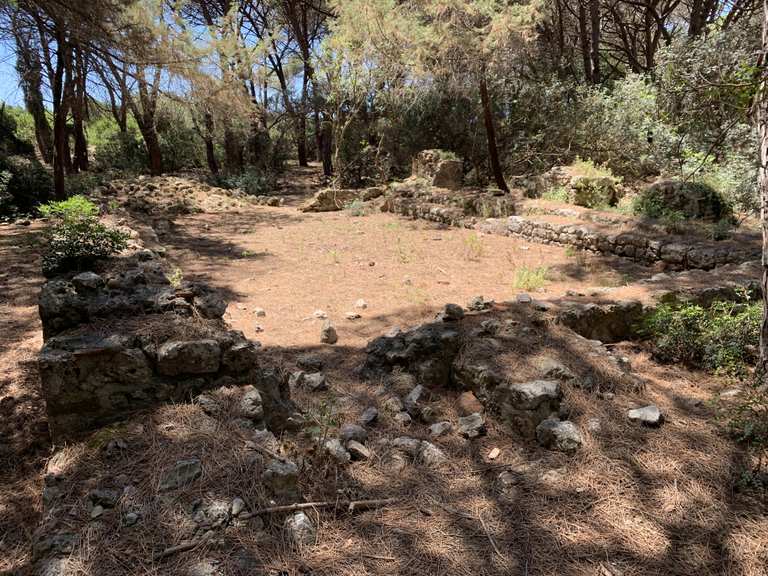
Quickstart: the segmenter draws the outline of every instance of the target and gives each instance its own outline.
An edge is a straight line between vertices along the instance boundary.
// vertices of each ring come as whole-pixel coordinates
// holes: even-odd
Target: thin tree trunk
[[[218,163],[216,159],[213,137],[214,127],[213,114],[209,111],[204,112],[204,134],[203,136],[205,144],[207,164],[212,174],[217,175],[219,171]]]
[[[591,36],[591,80],[593,84],[598,84],[601,82],[600,61],[600,38],[601,34],[600,21],[601,23],[599,0],[590,0],[590,14]]]
[[[578,24],[584,71],[587,82],[591,82],[593,77],[592,70],[592,61],[590,45],[590,35],[588,29],[588,21],[587,12],[585,4],[585,0],[579,0],[578,13]]]
[[[66,111],[63,105],[63,78],[66,41],[62,32],[57,32],[57,46],[56,65],[52,88],[52,99],[54,123],[54,150],[53,161],[54,183],[54,195],[56,199],[66,199],[65,165],[65,158],[68,152],[68,146],[66,130]]]
[[[764,381],[768,380],[768,60],[768,0],[763,0],[763,23],[762,46],[759,65],[760,75],[760,83],[757,95],[757,122],[759,134],[760,148],[759,186],[761,197],[761,220],[763,241],[762,246],[762,266],[763,270],[762,283],[762,290],[764,307],[760,341],[760,361],[761,375]]]
[[[72,110],[74,137],[74,167],[75,171],[88,171],[88,156],[87,141],[84,128],[84,121],[86,100],[85,89],[85,68],[80,47],[78,47],[74,58],[70,59],[70,63],[74,68],[75,74],[73,80],[73,98],[71,102]]]
[[[494,124],[492,107],[487,87],[486,73],[484,68],[480,70],[479,79],[479,85],[483,114],[484,122],[487,138],[488,149],[492,173],[497,186],[501,190],[508,193],[509,189],[505,180],[499,157]]]

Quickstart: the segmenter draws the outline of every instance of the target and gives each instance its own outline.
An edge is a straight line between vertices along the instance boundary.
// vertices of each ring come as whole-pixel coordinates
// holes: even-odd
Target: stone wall
[[[88,272],[49,281],[42,288],[39,303],[45,342],[39,357],[39,367],[51,434],[56,439],[74,437],[94,428],[120,419],[135,411],[164,402],[186,400],[206,389],[235,385],[256,387],[261,424],[278,429],[292,411],[287,382],[281,373],[260,367],[258,359],[259,344],[247,340],[242,333],[229,330],[222,318],[227,305],[215,291],[202,284],[188,283],[172,286],[163,273],[163,263],[153,259],[141,262],[122,261],[121,270],[99,274]]]

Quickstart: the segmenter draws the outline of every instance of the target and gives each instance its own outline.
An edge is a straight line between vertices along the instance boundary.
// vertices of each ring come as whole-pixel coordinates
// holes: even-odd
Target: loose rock
[[[272,459],[268,464],[261,477],[262,481],[276,496],[289,497],[295,496],[298,492],[297,486],[298,474],[298,467],[294,462],[287,460],[280,460]]]
[[[474,414],[459,418],[459,431],[465,438],[472,439],[486,434],[486,429],[485,422],[481,414],[477,413],[472,413]]]
[[[536,429],[536,434],[539,444],[545,447],[568,453],[574,453],[583,443],[582,437],[576,425],[570,421],[561,421],[553,419],[546,419],[539,424]]]
[[[199,478],[202,473],[202,466],[200,460],[195,459],[177,461],[173,468],[167,472],[161,479],[159,487],[161,491],[176,489],[184,486]]]
[[[356,424],[349,423],[342,426],[339,434],[342,441],[345,445],[351,440],[364,443],[367,437],[367,431],[363,427]]]
[[[440,437],[451,432],[453,428],[452,424],[447,421],[443,421],[432,424],[429,428],[430,435],[434,438]]]
[[[330,439],[325,442],[324,447],[325,451],[340,464],[348,464],[351,459],[350,453],[343,446],[339,439]]]
[[[316,535],[316,530],[313,524],[307,515],[303,512],[299,511],[288,517],[284,523],[284,529],[287,539],[299,547],[313,545]]]
[[[326,320],[321,331],[321,342],[325,344],[329,344],[331,345],[336,344],[338,340],[338,336],[334,326],[330,321],[331,320]]]
[[[463,393],[458,397],[456,405],[457,410],[460,416],[467,416],[474,413],[482,413],[484,410],[482,403],[477,399],[473,392],[468,391]]]
[[[655,405],[649,405],[644,407],[630,410],[628,412],[628,418],[633,421],[639,422],[645,426],[654,427],[660,426],[664,422],[664,417],[659,408]]]
[[[365,409],[360,418],[360,424],[364,426],[369,426],[373,424],[377,421],[378,417],[378,410],[372,406]]]
[[[447,462],[447,457],[441,449],[427,441],[422,441],[420,445],[419,458],[423,464],[431,468],[436,468]]]
[[[367,460],[371,458],[371,453],[369,449],[361,443],[354,440],[350,440],[346,446],[347,450],[350,454],[353,460]]]

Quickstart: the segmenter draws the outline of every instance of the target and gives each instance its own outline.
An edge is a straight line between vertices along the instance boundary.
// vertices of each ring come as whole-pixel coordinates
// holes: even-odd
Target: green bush
[[[642,322],[644,331],[654,343],[654,355],[660,360],[666,362],[679,362],[703,368],[714,373],[730,376],[740,376],[745,374],[755,349],[758,344],[763,307],[758,303],[717,302],[708,308],[692,304],[678,305],[664,304]]]
[[[768,489],[768,478],[763,472],[768,460],[768,403],[768,390],[763,386],[754,386],[745,386],[741,394],[732,402],[718,404],[718,416],[728,432],[739,442],[745,445],[749,454],[753,457],[752,464],[744,469],[738,482],[743,486]]]
[[[20,156],[10,156],[6,157],[0,156],[0,173],[4,173],[5,186],[0,185],[0,213],[27,213],[40,203],[49,199],[53,189],[53,181],[51,173],[36,159]]]
[[[273,188],[275,184],[273,175],[260,170],[251,168],[240,174],[230,176],[218,175],[209,177],[208,182],[212,185],[227,189],[233,189],[238,188],[247,194],[252,195],[268,195]]]
[[[97,261],[114,255],[126,248],[128,236],[121,231],[110,228],[98,221],[98,207],[84,196],[76,195],[64,201],[53,202],[40,206],[40,214],[54,221],[47,231],[47,246],[43,256],[43,273],[47,276],[63,272],[81,270]]]

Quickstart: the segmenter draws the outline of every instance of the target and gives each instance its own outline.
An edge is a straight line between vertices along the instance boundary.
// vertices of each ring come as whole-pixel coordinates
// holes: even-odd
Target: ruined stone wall
[[[133,412],[164,402],[186,400],[206,389],[227,385],[254,385],[256,392],[253,403],[254,418],[264,425],[277,428],[291,410],[287,382],[278,372],[261,368],[258,362],[258,343],[247,340],[242,333],[230,330],[222,319],[227,304],[216,292],[205,285],[185,282],[173,287],[163,272],[163,263],[144,250],[137,261],[130,259],[120,262],[120,270],[99,274],[88,272],[49,281],[42,288],[39,303],[45,342],[39,357],[39,367],[51,434],[56,439],[73,437],[99,426],[118,420]]]

